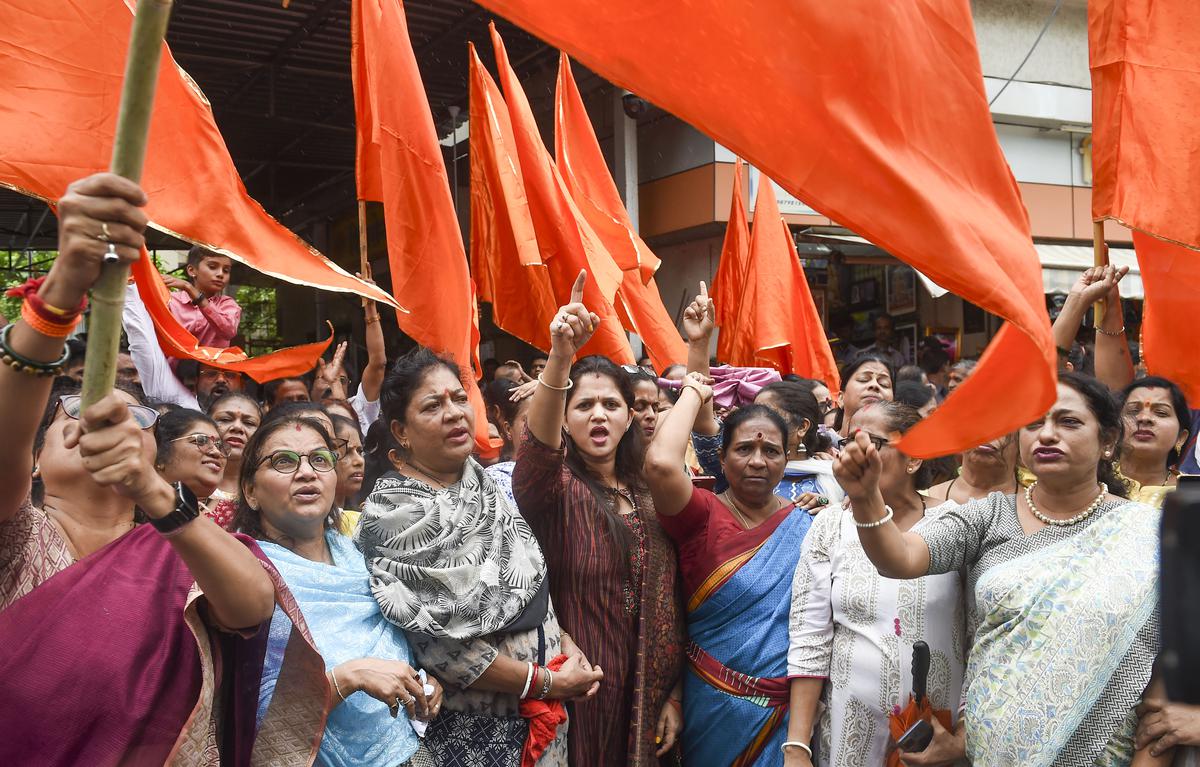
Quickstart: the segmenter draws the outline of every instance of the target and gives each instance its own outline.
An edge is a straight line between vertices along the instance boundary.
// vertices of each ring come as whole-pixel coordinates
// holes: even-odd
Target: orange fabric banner
[[[773,187],[766,175],[760,175],[750,246],[750,267],[747,274],[750,290],[745,303],[752,307],[750,314],[753,330],[753,346],[757,362],[765,362],[783,374],[792,374],[824,381],[832,393],[838,391],[838,374],[823,328],[819,320],[790,231],[780,215]]]
[[[655,369],[660,371],[672,364],[686,362],[687,348],[678,329],[665,308],[653,276],[661,263],[636,232],[609,171],[571,71],[568,57],[562,53],[557,83],[555,117],[556,164],[576,206],[622,271],[621,285],[617,289],[616,310],[625,329],[638,334],[644,343]]]
[[[1142,331],[1142,356],[1150,374],[1164,377],[1177,383],[1184,391],[1192,408],[1200,408],[1200,356],[1195,352],[1200,346],[1200,324],[1196,320],[1196,299],[1200,292],[1200,259],[1194,251],[1134,230],[1133,240],[1145,291],[1145,298]]]
[[[808,205],[898,257],[955,294],[1008,320],[970,377],[940,409],[908,433],[900,445],[910,456],[925,457],[962,451],[1012,431],[1045,413],[1055,399],[1055,353],[1043,296],[1040,267],[1018,189],[997,141],[986,99],[968,0],[928,0],[918,3],[865,0],[798,4],[789,0],[730,3],[726,0],[693,0],[683,15],[675,4],[620,0],[598,3],[588,0],[480,0],[481,4],[557,46],[594,71],[697,127],[768,175]],[[782,115],[779,106],[793,102],[804,93],[805,109]]]
[[[311,371],[333,340],[332,332],[326,340],[288,348],[249,359],[239,347],[219,348],[200,346],[195,336],[182,326],[168,308],[170,294],[149,254],[143,249],[142,258],[131,266],[140,297],[153,321],[159,343],[165,353],[171,357],[192,359],[207,365],[243,373],[259,383],[282,377],[302,376]]]
[[[747,282],[747,275],[750,264],[750,236],[742,182],[746,166],[739,157],[736,161],[730,212],[717,271],[712,283],[715,321],[719,328],[717,355],[720,362],[741,367],[755,366],[752,345],[753,327],[749,321],[752,298]]]
[[[589,273],[584,298],[588,309],[600,317],[600,326],[580,355],[601,354],[620,364],[634,364],[632,350],[612,303],[622,279],[622,272],[575,204],[560,173],[542,141],[528,101],[515,73],[510,66],[503,43],[494,25],[489,25],[502,87],[511,122],[527,198],[542,261],[548,269],[555,296],[561,306],[569,300],[571,289],[581,269]]]
[[[492,320],[498,327],[542,351],[550,349],[549,326],[558,307],[546,267],[542,264],[516,153],[512,127],[500,90],[480,61],[473,44],[469,44],[470,53],[469,74],[470,189],[471,211],[470,247],[471,267],[480,300],[492,303]]]
[[[115,0],[80,0],[52,5],[36,0],[10,0],[0,5],[0,158],[0,184],[47,201],[59,199],[71,181],[109,167],[132,18],[130,4]],[[142,182],[149,199],[147,210],[153,227],[234,258],[261,272],[288,282],[329,290],[354,293],[397,306],[387,292],[356,279],[275,221],[247,194],[215,122],[208,100],[164,48]]]
[[[500,447],[489,440],[486,409],[476,382],[482,375],[478,359],[479,331],[475,321],[475,295],[441,150],[408,32],[401,0],[352,0],[351,56],[356,107],[358,146],[357,178],[360,199],[383,202],[393,293],[410,313],[396,313],[401,330],[421,345],[453,358],[465,374],[464,384],[475,411],[475,441],[482,451]]]
[[[1110,217],[1128,226],[1200,250],[1200,199],[1195,184],[1200,175],[1200,14],[1200,4],[1194,0],[1088,0],[1093,116],[1093,165],[1092,216],[1097,221]]]

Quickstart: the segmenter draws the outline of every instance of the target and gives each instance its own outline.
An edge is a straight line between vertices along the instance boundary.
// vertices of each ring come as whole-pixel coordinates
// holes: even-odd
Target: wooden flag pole
[[[1094,255],[1094,266],[1105,266],[1109,264],[1109,254],[1104,232],[1104,222],[1100,221],[1093,224]],[[1097,328],[1101,325],[1107,306],[1107,298],[1095,304],[1093,323]]]
[[[138,183],[141,177],[164,37],[172,7],[172,0],[139,0],[132,27],[110,168],[111,172]],[[105,263],[91,294],[92,308],[89,321],[86,363],[82,388],[83,405],[90,405],[107,395],[114,386],[124,301],[124,289],[128,279],[128,266],[115,262]]]
[[[369,251],[367,235],[367,225],[366,204],[366,200],[358,200],[358,216],[359,238],[360,266],[360,273],[365,277],[370,277],[369,256]]]

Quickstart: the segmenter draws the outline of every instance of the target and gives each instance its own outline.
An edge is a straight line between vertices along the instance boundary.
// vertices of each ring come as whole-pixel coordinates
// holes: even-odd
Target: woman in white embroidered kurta
[[[886,763],[889,740],[888,715],[906,706],[912,689],[911,668],[913,642],[925,641],[932,651],[927,693],[934,708],[951,711],[957,720],[963,678],[966,643],[961,577],[954,573],[907,581],[882,578],[861,547],[850,511],[836,506],[821,513],[808,533],[794,581],[790,632],[789,675],[793,680],[826,679],[821,695],[823,706],[813,742],[817,765],[877,767]],[[909,458],[890,446],[885,447],[884,475],[891,473],[894,485],[884,495],[900,522],[903,507],[914,532],[939,515],[940,509],[924,510],[924,501],[917,492],[923,474],[920,462]],[[856,427],[893,442],[919,419],[909,406],[883,403],[856,415]],[[808,733],[789,730],[789,740],[808,741]],[[793,711],[793,722],[801,730],[807,717]]]

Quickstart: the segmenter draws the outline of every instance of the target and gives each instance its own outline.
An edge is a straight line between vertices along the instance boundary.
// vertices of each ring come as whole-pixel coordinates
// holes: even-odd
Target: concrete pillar
[[[638,160],[637,121],[627,116],[624,106],[624,97],[630,92],[614,87],[612,104],[614,119],[614,179],[636,232],[639,228],[638,201]]]

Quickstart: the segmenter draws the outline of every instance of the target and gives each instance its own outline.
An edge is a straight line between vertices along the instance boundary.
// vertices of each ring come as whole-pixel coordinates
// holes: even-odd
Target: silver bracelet
[[[854,520],[854,523],[857,528],[864,529],[876,528],[881,526],[892,520],[894,516],[894,510],[889,506],[885,505],[886,513],[884,517],[873,522],[863,523]]]
[[[1098,326],[1094,327],[1096,331],[1104,335],[1112,337],[1118,337],[1124,335],[1126,332],[1126,326],[1124,325],[1117,331],[1108,331]]]
[[[573,386],[573,381],[568,378],[565,386],[560,387],[551,385],[544,380],[541,373],[539,373],[536,380],[542,386],[553,391],[562,392],[569,391]]]
[[[797,747],[803,749],[808,755],[810,759],[814,756],[811,747],[806,743],[798,741],[786,741],[781,744],[781,751],[785,753],[789,747]]]

